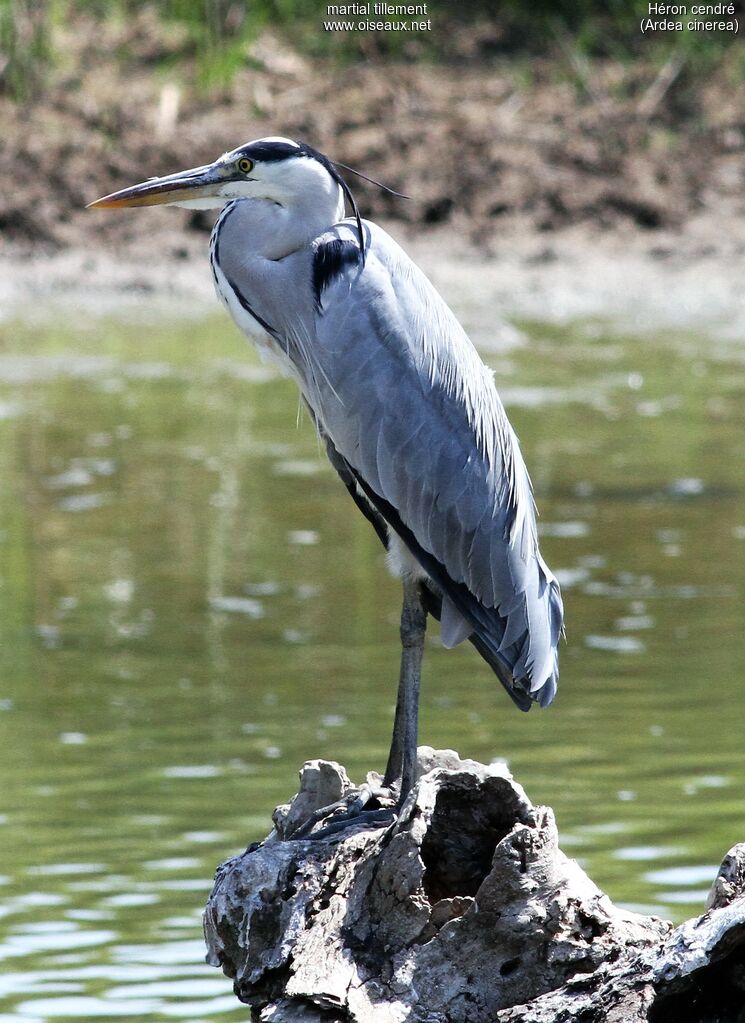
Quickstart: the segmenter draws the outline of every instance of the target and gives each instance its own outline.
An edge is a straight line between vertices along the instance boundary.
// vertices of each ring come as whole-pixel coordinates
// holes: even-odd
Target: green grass
[[[51,22],[47,0],[0,0],[0,90],[19,100],[26,100],[42,86],[51,57]]]

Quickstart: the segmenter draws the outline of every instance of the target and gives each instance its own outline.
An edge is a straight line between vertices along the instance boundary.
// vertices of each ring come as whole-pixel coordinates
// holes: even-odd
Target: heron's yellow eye
[[[246,158],[242,158],[237,161],[237,166],[239,171],[244,174],[248,174],[253,169],[254,163],[250,159]]]

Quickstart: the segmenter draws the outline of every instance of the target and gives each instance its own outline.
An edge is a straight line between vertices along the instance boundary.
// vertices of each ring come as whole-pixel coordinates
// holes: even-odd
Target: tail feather
[[[558,677],[557,644],[562,631],[563,610],[558,583],[539,557],[536,576],[532,580],[532,593],[518,590],[498,609],[484,606],[466,586],[451,579],[443,565],[420,545],[413,533],[402,521],[395,508],[372,489],[326,438],[329,457],[356,503],[371,522],[383,543],[387,546],[387,529],[394,529],[433,582],[433,589],[426,585],[422,587],[426,610],[440,622],[444,593],[455,610],[472,628],[468,639],[492,669],[515,704],[523,711],[528,711],[534,701],[544,708],[553,700],[557,689]]]
[[[517,686],[511,673],[500,657],[481,637],[476,631],[467,637],[475,648],[492,669],[510,697],[520,710],[526,712],[530,710],[532,703],[530,695],[523,689]],[[441,621],[442,609],[442,596],[425,585],[422,589],[424,607],[437,621]]]

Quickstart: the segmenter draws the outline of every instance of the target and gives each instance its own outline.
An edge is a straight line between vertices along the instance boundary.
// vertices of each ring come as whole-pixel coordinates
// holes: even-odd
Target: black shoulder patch
[[[320,307],[322,293],[347,266],[357,264],[360,257],[360,249],[358,243],[348,239],[341,239],[337,238],[319,245],[316,249],[313,262],[313,287],[317,306]]]

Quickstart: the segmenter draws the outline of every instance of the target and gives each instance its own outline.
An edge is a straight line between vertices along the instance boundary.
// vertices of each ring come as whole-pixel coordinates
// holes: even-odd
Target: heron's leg
[[[420,585],[418,581],[405,577],[403,585],[404,594],[400,628],[402,648],[400,675],[392,741],[383,786],[391,786],[395,781],[400,783],[399,803],[403,802],[415,782],[420,681],[427,613],[422,604]]]
[[[379,785],[368,782],[358,788],[352,790],[339,800],[315,811],[304,821],[289,830],[279,829],[283,840],[300,840],[306,838],[314,840],[325,838],[348,828],[362,824],[368,827],[379,827],[391,824],[396,819],[394,799],[391,792]],[[325,826],[318,830],[313,830],[320,822]],[[372,802],[377,805],[372,809],[365,809]]]
[[[405,579],[401,626],[402,653],[398,695],[391,749],[382,785],[370,787],[369,783],[354,790],[335,803],[319,809],[293,831],[283,837],[290,840],[326,838],[358,824],[374,827],[386,826],[396,819],[391,790],[394,786],[398,789],[398,807],[402,804],[414,784],[416,771],[418,711],[421,666],[426,625],[426,612],[422,604],[420,586],[416,581]],[[381,807],[370,810],[365,807],[373,801]],[[320,830],[312,830],[321,822],[327,822]]]

